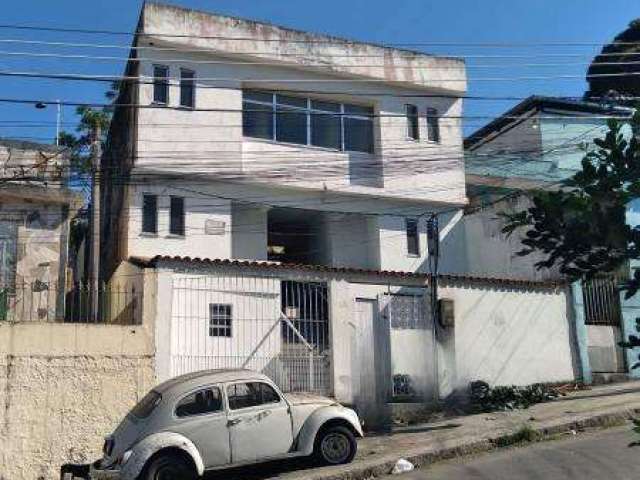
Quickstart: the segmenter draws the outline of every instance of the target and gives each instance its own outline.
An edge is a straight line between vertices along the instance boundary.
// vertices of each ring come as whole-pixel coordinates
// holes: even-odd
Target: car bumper
[[[101,468],[101,462],[99,460],[91,464],[66,464],[61,467],[61,471],[60,480],[113,480],[120,479],[120,471],[118,470]]]
[[[92,464],[89,469],[89,480],[120,480],[120,470],[109,468],[101,468],[101,464],[100,459]]]

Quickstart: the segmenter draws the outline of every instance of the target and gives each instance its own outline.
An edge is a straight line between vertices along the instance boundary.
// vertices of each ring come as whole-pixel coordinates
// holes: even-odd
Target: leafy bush
[[[520,409],[525,409],[534,404],[546,402],[557,398],[558,394],[549,385],[541,384],[536,384],[525,386],[497,386],[492,388],[485,381],[475,381],[470,384],[471,394],[471,403],[475,410],[484,412]]]

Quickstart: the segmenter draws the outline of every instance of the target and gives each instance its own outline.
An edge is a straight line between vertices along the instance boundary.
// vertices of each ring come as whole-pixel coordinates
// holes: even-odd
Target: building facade
[[[67,269],[67,257],[70,219],[81,205],[81,199],[65,187],[68,170],[68,160],[63,149],[50,145],[12,140],[0,140],[0,320],[18,321],[23,320],[61,320],[64,316]]]

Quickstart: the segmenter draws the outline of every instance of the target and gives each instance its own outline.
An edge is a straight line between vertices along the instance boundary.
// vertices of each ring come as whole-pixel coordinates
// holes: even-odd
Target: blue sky
[[[173,0],[179,5],[261,20],[305,30],[383,43],[538,43],[543,42],[574,43],[601,43],[609,40],[640,15],[640,2],[636,0],[483,0],[393,0],[325,0],[318,2],[297,0]],[[469,95],[526,97],[531,94],[580,96],[585,90],[584,75],[588,62],[599,49],[595,46],[536,46],[504,48],[462,45],[431,45],[415,47],[426,52],[468,57]],[[42,26],[133,31],[141,3],[137,0],[7,0],[0,23],[38,25]],[[103,50],[21,45],[0,42],[0,70],[118,75],[122,73],[122,62],[75,61],[8,56],[7,52],[50,52],[76,54],[125,56],[126,50]],[[103,102],[104,84],[96,83],[0,77],[0,97],[89,102]],[[31,137],[44,141],[54,138],[55,107],[37,111],[32,105],[21,106],[0,103],[0,137]],[[0,29],[0,39],[15,39],[126,45],[130,39],[125,36],[68,34]],[[468,133],[511,106],[515,101],[467,101],[465,107],[465,129]],[[72,129],[75,118],[71,106],[64,109],[65,128]],[[560,75],[578,76],[570,79],[517,80],[513,78],[535,76],[556,77]],[[10,122],[47,122],[40,125],[25,123],[19,127]],[[499,81],[482,81],[486,77],[508,79]],[[522,63],[538,65],[534,67],[522,67]]]

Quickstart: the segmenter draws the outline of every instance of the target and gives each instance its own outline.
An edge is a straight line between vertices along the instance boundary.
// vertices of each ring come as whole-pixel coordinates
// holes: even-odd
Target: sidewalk
[[[488,413],[452,418],[438,422],[401,428],[387,435],[370,436],[360,440],[358,455],[352,464],[339,467],[326,467],[280,473],[279,478],[290,480],[313,480],[366,479],[387,474],[399,458],[405,458],[418,466],[453,457],[490,450],[506,436],[515,433],[526,424],[543,435],[549,435],[592,427],[603,427],[619,424],[640,412],[640,381],[598,387],[573,393],[552,402],[536,405],[526,410]]]

